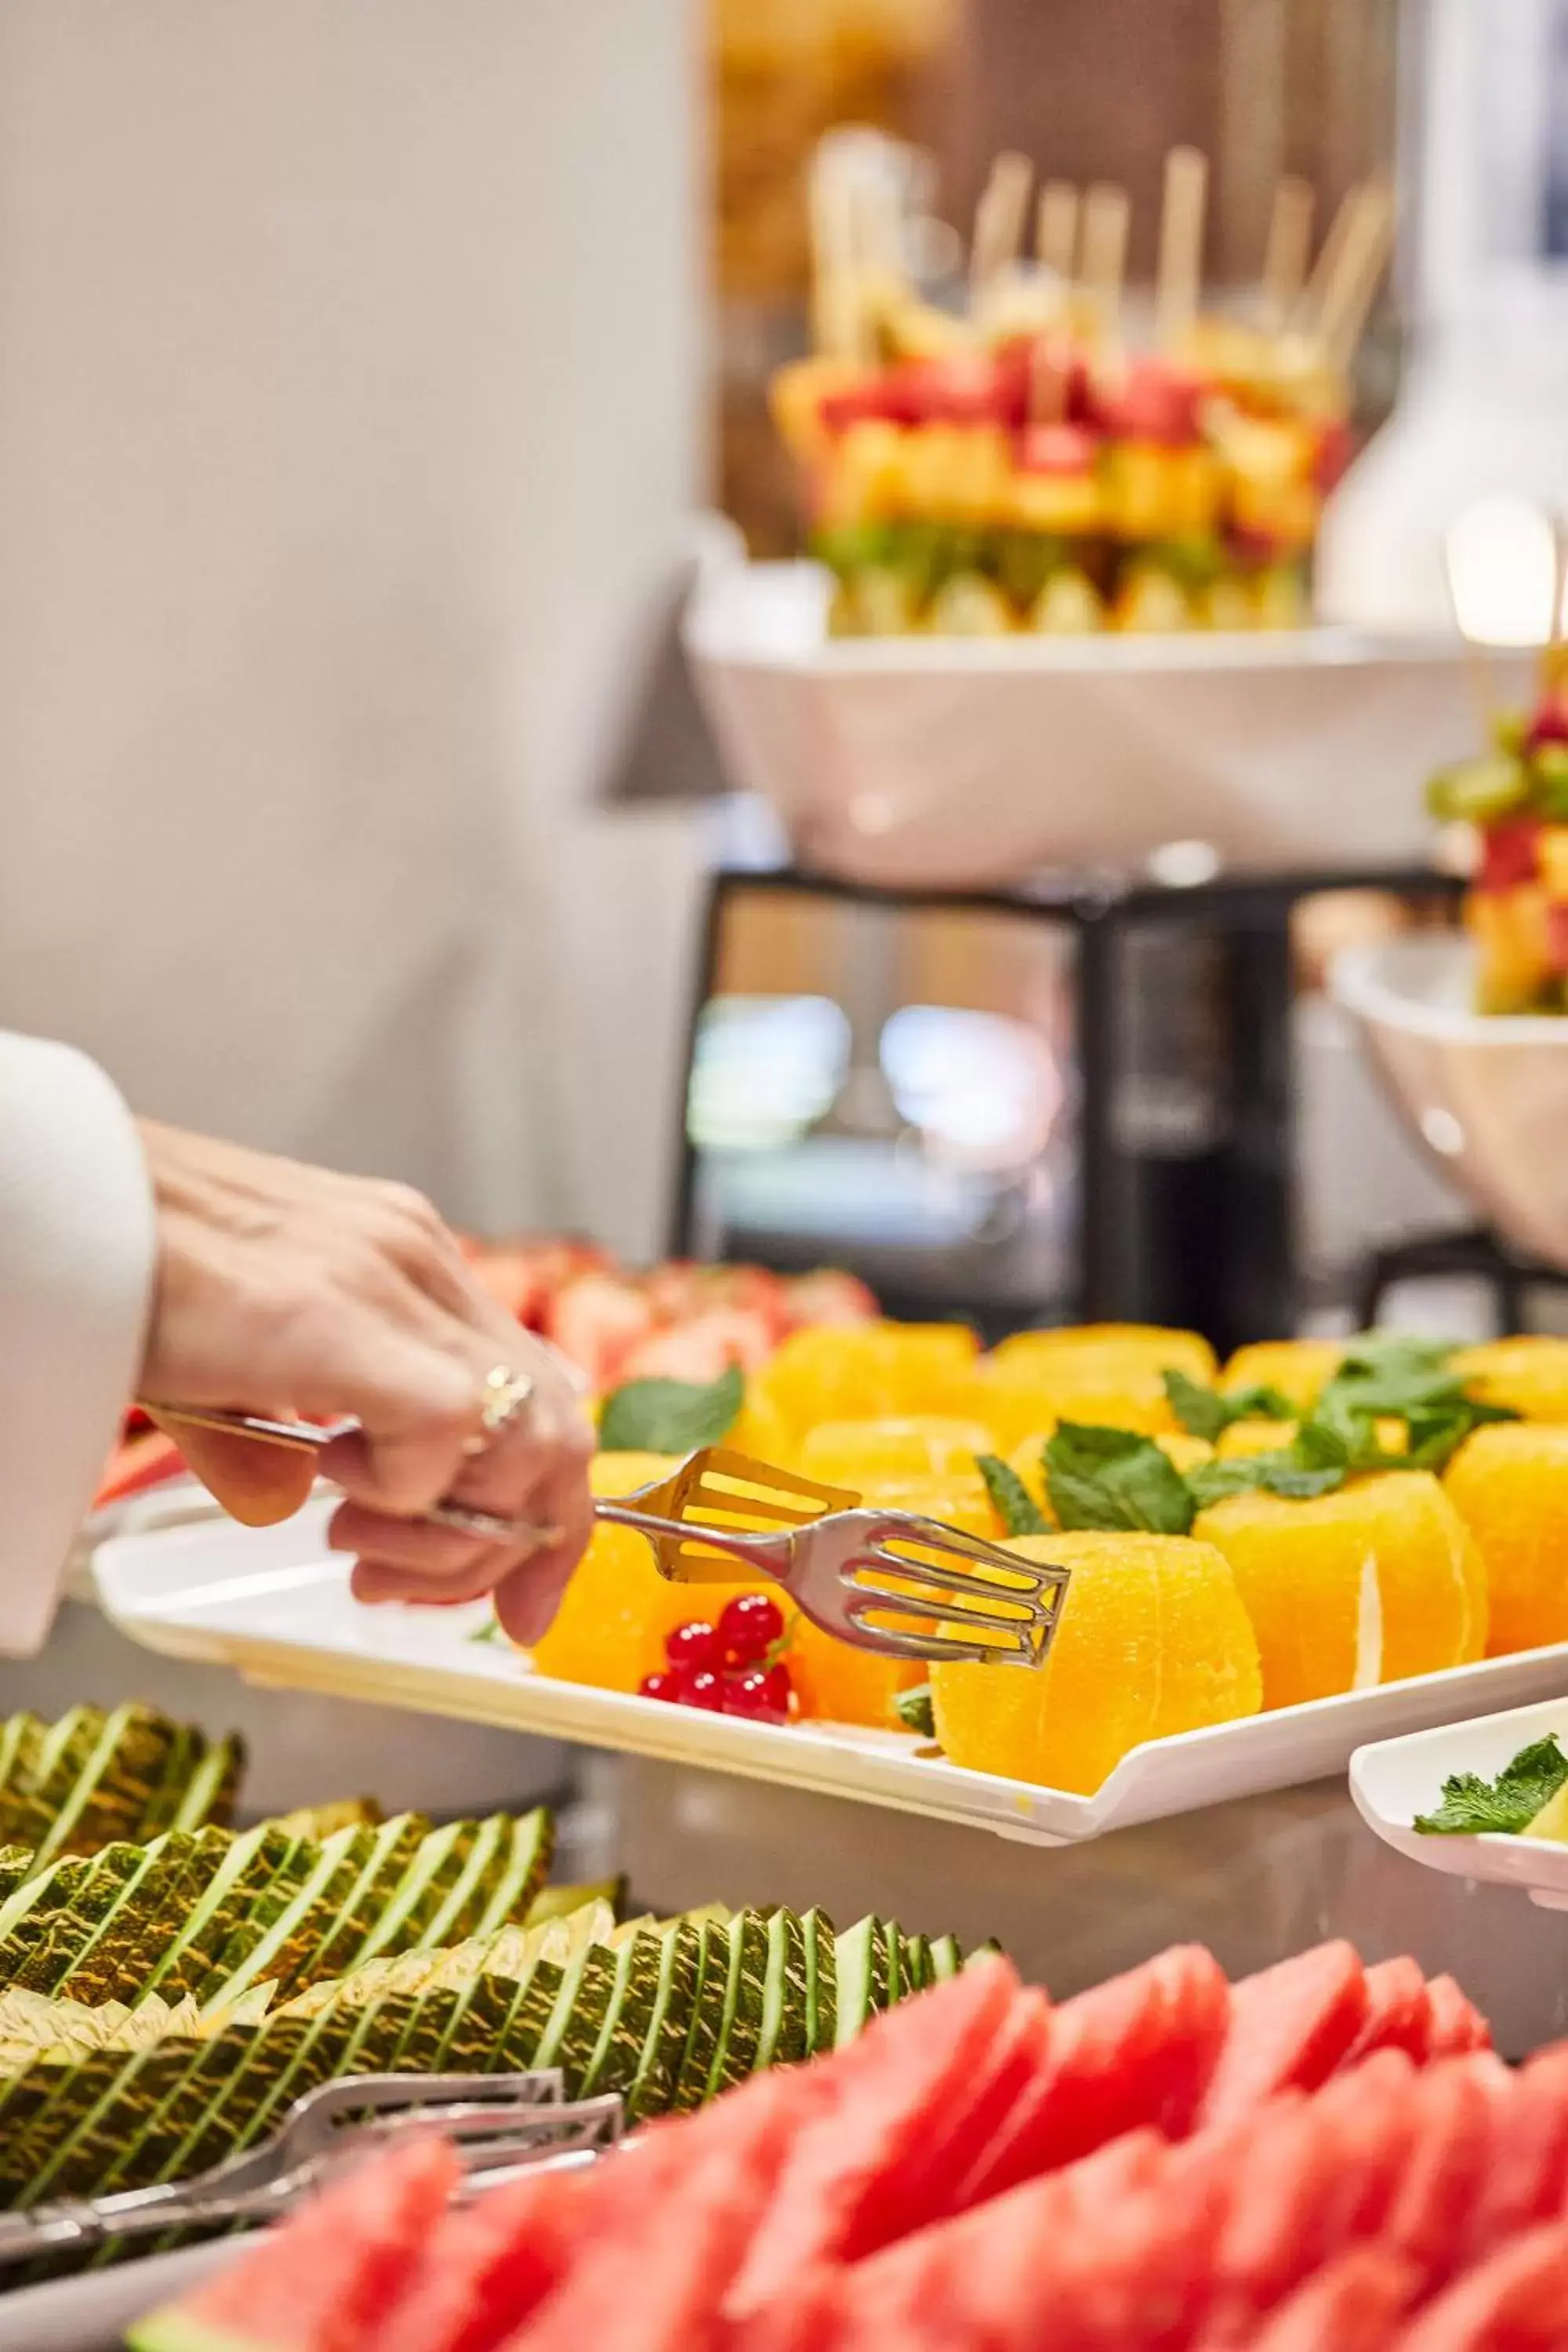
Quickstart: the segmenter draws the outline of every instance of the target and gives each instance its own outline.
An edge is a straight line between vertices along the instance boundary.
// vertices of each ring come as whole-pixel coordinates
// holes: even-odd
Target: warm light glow
[[[1552,520],[1541,508],[1520,497],[1500,495],[1472,505],[1453,524],[1447,535],[1447,557],[1450,587],[1458,625],[1473,641],[1502,646],[1539,646],[1548,638],[1557,556]]]

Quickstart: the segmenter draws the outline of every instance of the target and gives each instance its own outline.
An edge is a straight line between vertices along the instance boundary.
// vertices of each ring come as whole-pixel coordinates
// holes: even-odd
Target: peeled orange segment
[[[1568,1428],[1527,1423],[1484,1425],[1468,1439],[1448,1468],[1444,1483],[1447,1495],[1474,1538],[1485,1567],[1491,1601],[1488,1652],[1495,1655],[1568,1640]]]
[[[1226,1364],[1219,1384],[1227,1393],[1252,1387],[1272,1387],[1280,1392],[1302,1415],[1312,1409],[1328,1381],[1337,1372],[1346,1355],[1346,1343],[1339,1340],[1309,1339],[1256,1343],[1238,1349]]]
[[[634,1694],[643,1677],[664,1665],[664,1637],[678,1625],[696,1618],[712,1618],[736,1592],[761,1589],[766,1579],[726,1584],[678,1585],[660,1576],[646,1539],[630,1529],[600,1523],[570,1581],[554,1622],[531,1652],[536,1670],[552,1677]],[[668,1475],[676,1465],[670,1458],[650,1454],[603,1453],[590,1465],[590,1481],[595,1496],[620,1496]]]
[[[1289,1446],[1296,1435],[1297,1424],[1293,1422],[1249,1418],[1234,1423],[1220,1433],[1214,1449],[1218,1460],[1228,1461]]]
[[[1568,1339],[1542,1336],[1524,1336],[1479,1346],[1457,1353],[1450,1368],[1479,1401],[1511,1408],[1528,1422],[1568,1424]]]
[[[991,1448],[990,1432],[982,1424],[972,1421],[927,1415],[876,1420],[851,1420],[825,1423],[809,1432],[795,1450],[795,1464],[805,1475],[857,1487],[868,1496],[887,1484],[957,1475],[977,1484],[976,1457]]]
[[[775,1415],[799,1437],[823,1422],[913,1415],[971,1414],[978,1342],[973,1330],[956,1324],[914,1325],[875,1323],[809,1327],[788,1336],[752,1385],[758,1411]]]
[[[1210,1344],[1197,1333],[1147,1325],[1106,1323],[1022,1331],[1001,1341],[993,1354],[997,1365],[1074,1363],[1100,1374],[1130,1371],[1142,1376],[1173,1368],[1206,1385],[1215,1379],[1216,1360]]]
[[[1072,1572],[1056,1636],[1044,1665],[1036,1672],[939,1662],[931,1674],[939,1739],[951,1760],[969,1768],[1082,1793],[1097,1790],[1124,1754],[1142,1742],[1256,1713],[1262,1698],[1257,1644],[1225,1558],[1208,1545],[1184,1538],[1079,1531],[1015,1538],[1005,1547],[1029,1559],[1068,1567]]]
[[[1224,1551],[1258,1635],[1266,1707],[1281,1707],[1469,1662],[1484,1654],[1485,1591],[1464,1526],[1436,1479],[1426,1472],[1395,1472],[1363,1480],[1311,1501],[1289,1501],[1265,1493],[1237,1496],[1199,1515],[1194,1533]]]
[[[1206,1385],[1214,1378],[1215,1356],[1197,1334],[1140,1326],[1102,1325],[1019,1333],[1001,1343],[975,1381],[973,1412],[992,1426],[999,1448],[1008,1453],[1033,1431],[1054,1428],[1063,1419],[1128,1429],[1155,1435],[1176,1432],[1178,1425],[1165,1393],[1163,1373],[1174,1369]]]

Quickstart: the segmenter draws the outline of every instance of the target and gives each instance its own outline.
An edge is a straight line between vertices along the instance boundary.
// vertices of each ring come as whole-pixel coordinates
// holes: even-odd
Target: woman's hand
[[[361,1423],[312,1459],[225,1434],[181,1428],[174,1433],[192,1469],[235,1516],[257,1525],[285,1517],[301,1505],[319,1469],[347,1496],[332,1522],[333,1546],[356,1554],[353,1588],[362,1600],[463,1601],[491,1591],[506,1632],[525,1643],[542,1634],[593,1527],[587,1473],[594,1441],[574,1377],[551,1349],[524,1331],[475,1279],[452,1235],[424,1198],[400,1185],[341,1176],[142,1121],[139,1128],[157,1203],[161,1259],[139,1390],[143,1400]],[[560,1531],[557,1539],[535,1553],[416,1522],[415,1515],[441,1500]],[[487,1441],[482,1418],[487,1377],[500,1367],[532,1381],[532,1393],[520,1413]]]

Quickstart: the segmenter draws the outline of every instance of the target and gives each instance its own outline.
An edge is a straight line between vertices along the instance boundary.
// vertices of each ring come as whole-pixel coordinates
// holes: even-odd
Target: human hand
[[[282,1519],[301,1505],[318,1471],[346,1495],[331,1525],[333,1547],[354,1554],[353,1590],[361,1600],[468,1601],[491,1591],[505,1631],[525,1644],[543,1633],[593,1526],[586,1471],[594,1443],[574,1376],[551,1349],[524,1331],[475,1279],[451,1234],[423,1197],[399,1185],[339,1175],[142,1121],[138,1126],[158,1209],[159,1265],[139,1388],[142,1400],[360,1423],[311,1458],[234,1436],[181,1427],[174,1433],[189,1466],[234,1516],[254,1525]],[[559,1530],[558,1539],[535,1553],[419,1522],[414,1516],[438,1501]],[[479,1450],[485,1380],[499,1366],[533,1381],[527,1406]]]

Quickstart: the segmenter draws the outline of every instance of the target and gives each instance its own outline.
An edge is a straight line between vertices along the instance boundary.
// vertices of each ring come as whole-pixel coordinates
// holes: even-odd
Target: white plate
[[[237,2261],[247,2242],[227,2238],[160,2255],[151,2255],[95,2273],[39,2286],[0,2292],[0,2352],[121,2352],[126,2329],[136,2321]]]
[[[1568,1698],[1561,1697],[1359,1748],[1350,1761],[1352,1796],[1362,1816],[1384,1842],[1420,1864],[1463,1879],[1490,1881],[1520,1889],[1543,1908],[1568,1909],[1568,1844],[1516,1835],[1426,1835],[1412,1828],[1414,1817],[1436,1810],[1447,1777],[1471,1771],[1492,1780],[1522,1748],[1552,1732],[1568,1747]]]
[[[1204,841],[1226,862],[1255,871],[1423,863],[1432,845],[1422,791],[1429,772],[1473,744],[1476,720],[1463,661],[1449,637],[1378,637],[1337,627],[1232,635],[829,640],[826,629],[829,578],[816,564],[746,564],[715,537],[684,619],[683,639],[733,782],[772,802],[804,856],[857,880],[889,885],[949,887],[1015,880],[1045,866],[1136,868],[1165,843]],[[1504,657],[1498,691],[1524,690],[1524,667]]]
[[[1568,1682],[1568,1645],[1368,1690],[1152,1743],[1130,1753],[1093,1797],[1077,1796],[955,1767],[918,1754],[918,1740],[844,1727],[759,1725],[543,1677],[510,1646],[473,1638],[489,1618],[487,1603],[438,1610],[359,1607],[348,1591],[346,1562],[324,1551],[324,1504],[277,1529],[194,1527],[111,1541],[98,1552],[94,1568],[102,1607],[130,1638],[169,1654],[233,1665],[250,1681],[340,1695],[694,1765],[980,1828],[1040,1846],[1077,1842],[1121,1827],[1338,1774],[1363,1742],[1542,1696]]]
[[[1428,1161],[1512,1242],[1562,1266],[1568,1261],[1568,1016],[1487,1016],[1475,1012],[1475,955],[1469,940],[1452,936],[1396,940],[1343,950],[1331,971],[1331,993],[1358,1024],[1373,1062]]]

